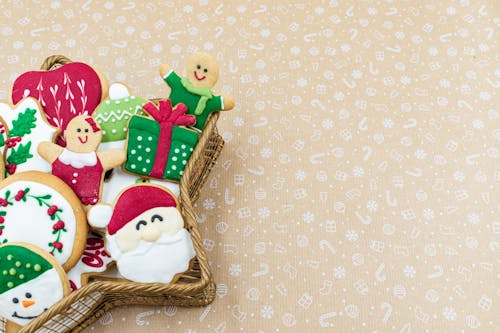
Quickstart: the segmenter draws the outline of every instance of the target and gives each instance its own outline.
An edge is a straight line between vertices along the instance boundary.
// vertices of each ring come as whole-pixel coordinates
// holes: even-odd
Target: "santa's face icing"
[[[88,116],[82,115],[83,116],[78,116],[72,119],[65,130],[65,135],[68,149],[74,152],[85,153],[96,151],[102,139],[102,133],[92,118]]]
[[[217,62],[215,58],[211,55],[203,52],[199,52],[191,55],[188,61],[186,69],[188,78],[192,85],[196,87],[208,88],[212,88],[218,80],[219,72],[219,67]]]
[[[181,215],[175,207],[157,207],[144,212],[129,222],[116,233],[116,242],[121,252],[127,252],[136,249],[141,240],[151,243],[155,242],[164,234],[168,236],[174,236],[183,226],[183,220]]]
[[[190,235],[187,230],[182,227],[182,219],[176,221],[174,226],[167,226],[171,221],[165,221],[166,215],[159,215],[158,209],[153,209],[140,215],[140,219],[135,219],[114,235],[107,235],[107,249],[111,256],[117,263],[118,270],[122,276],[132,281],[146,283],[153,282],[170,283],[175,275],[186,271],[189,267],[190,260],[195,256],[195,252]],[[174,210],[178,212],[175,208],[166,208],[170,212]],[[162,216],[164,220],[160,221],[157,216]],[[145,239],[155,239],[153,242]]]
[[[0,316],[4,317],[9,320],[21,326],[27,325],[32,320],[40,315],[58,301],[63,298],[63,286],[60,277],[55,269],[51,269],[41,275],[35,279],[22,284],[2,294],[0,302]]]

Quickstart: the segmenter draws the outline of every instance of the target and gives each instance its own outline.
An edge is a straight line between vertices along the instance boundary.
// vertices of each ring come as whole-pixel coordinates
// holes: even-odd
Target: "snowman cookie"
[[[219,66],[217,60],[210,54],[203,52],[199,52],[191,55],[188,60],[186,68],[186,73],[187,77],[183,78],[176,74],[169,65],[163,64],[160,67],[160,75],[170,87],[171,91],[169,97],[173,105],[180,103],[185,104],[188,109],[187,114],[195,115],[196,121],[195,128],[202,130],[209,116],[213,112],[223,110],[231,110],[234,106],[234,98],[230,95],[222,95],[218,96],[212,93],[212,89],[218,80],[219,76]]]
[[[8,130],[8,138],[5,143],[6,147],[6,168],[8,174],[13,174],[17,172],[29,171],[36,170],[34,171],[50,172],[50,166],[37,152],[37,147],[40,142],[55,140],[60,132],[60,130],[50,125],[47,120],[38,101],[32,97],[27,97],[14,106],[6,103],[0,103],[0,115],[4,120]]]
[[[123,191],[118,197],[113,207],[102,205],[92,207],[88,213],[88,221],[93,227],[100,228],[106,227],[106,248],[112,259],[116,261],[118,271],[125,278],[135,282],[148,283],[152,282],[169,283],[175,282],[181,274],[189,269],[196,254],[189,232],[184,228],[184,223],[177,200],[173,194],[164,188],[149,184],[131,186]]]
[[[52,165],[52,174],[58,177],[68,184],[80,199],[83,205],[94,205],[99,201],[102,188],[102,184],[105,172],[123,163],[126,157],[124,151],[120,149],[113,149],[96,152],[101,141],[102,136],[102,132],[92,117],[84,115],[80,115],[72,119],[65,130],[66,148],[60,146],[51,142],[42,142],[38,147],[38,154]]]
[[[35,246],[25,243],[11,243],[0,246],[0,315],[8,320],[8,331],[15,331],[28,324],[65,296],[70,293],[69,283],[62,268],[50,254]]]
[[[52,175],[36,171],[30,171],[15,174],[0,182],[0,244],[15,242],[29,243],[38,246],[50,254],[67,270],[71,269],[77,262],[83,252],[88,229],[86,221],[86,216],[79,200],[70,188],[60,179]]]

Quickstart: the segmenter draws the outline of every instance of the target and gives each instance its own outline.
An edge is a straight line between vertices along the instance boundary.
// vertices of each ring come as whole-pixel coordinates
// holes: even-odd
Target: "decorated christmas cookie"
[[[24,243],[13,243],[0,246],[0,315],[13,323],[16,330],[29,323],[70,292],[68,281],[63,270],[50,254],[32,245]]]
[[[164,64],[160,66],[160,75],[171,88],[171,92],[169,97],[173,105],[180,103],[186,104],[188,110],[188,114],[196,115],[196,124],[194,125],[197,129],[202,130],[210,114],[215,111],[226,110],[231,110],[234,106],[234,98],[230,95],[222,95],[218,96],[213,94],[212,89],[219,77],[219,66],[217,60],[210,54],[202,52],[192,54],[189,58],[186,69],[187,77],[183,78],[179,77],[172,69],[169,65]]]
[[[8,136],[8,127],[6,123],[2,117],[0,115],[0,157],[1,155],[0,162],[0,181],[4,179],[5,177],[5,167],[4,154],[6,147],[6,143],[9,137]]]
[[[16,173],[0,183],[0,244],[12,242],[24,242],[38,246],[52,255],[62,266],[67,271],[76,264],[84,249],[87,230],[86,216],[78,199],[73,192],[65,183],[55,176],[35,171]]]
[[[104,100],[97,108],[93,115],[95,120],[102,130],[102,141],[99,150],[104,150],[112,148],[124,148],[126,136],[128,129],[128,120],[134,115],[145,115],[141,107],[148,102],[147,100],[130,94],[129,88],[121,83],[114,83],[109,88],[109,99]]]
[[[109,255],[105,250],[103,238],[97,234],[89,233],[85,249],[81,257],[76,266],[73,267],[67,274],[72,291],[78,289],[87,283],[90,276],[104,272],[113,261]]]
[[[177,183],[167,182],[161,180],[151,179],[144,178],[140,176],[125,172],[119,167],[113,169],[112,173],[109,178],[105,181],[103,185],[103,189],[101,198],[101,202],[106,203],[113,203],[118,196],[121,191],[130,186],[136,184],[150,183],[165,187],[172,192],[175,196],[179,196],[179,186]]]
[[[38,144],[43,141],[54,140],[57,136],[60,130],[48,124],[48,123],[37,100],[33,98],[29,97],[24,99],[14,106],[4,103],[0,103],[0,116],[5,120],[9,137],[6,142],[6,167],[8,175],[17,172],[28,171],[33,170],[45,172],[50,172],[50,164],[39,156],[37,149]]]
[[[102,135],[101,130],[91,116],[80,115],[71,120],[66,129],[66,141],[67,145],[65,149],[51,142],[42,142],[38,147],[38,153],[52,165],[52,174],[60,178],[70,186],[84,205],[94,205],[99,201],[104,174],[107,171],[121,164],[125,161],[125,154],[123,150],[119,149],[112,149],[104,151],[96,152],[101,140]]]
[[[45,113],[50,124],[59,128],[64,131],[71,120],[75,117],[82,114],[91,115],[107,91],[107,80],[90,66],[84,63],[77,62],[73,62],[61,66],[55,69],[47,71],[30,71],[23,74],[16,79],[12,87],[11,96],[14,105],[29,95],[39,101]],[[59,144],[65,146],[65,137],[61,136],[58,141]]]
[[[178,182],[198,140],[199,134],[195,131],[180,126],[194,124],[195,118],[191,115],[185,115],[186,109],[185,104],[177,104],[173,109],[170,100],[161,100],[158,107],[151,101],[142,108],[155,119],[139,116],[133,116],[130,121],[127,142],[127,160],[123,168],[128,172],[147,177],[177,181]]]
[[[134,185],[124,190],[119,196],[113,207],[102,205],[93,207],[88,214],[89,223],[96,228],[106,227],[106,248],[111,257],[116,261],[118,270],[123,277],[136,282],[155,282],[166,283],[175,282],[179,275],[189,269],[192,260],[195,256],[195,252],[189,232],[184,227],[184,222],[180,212],[178,203],[174,195],[164,188],[153,185]]]

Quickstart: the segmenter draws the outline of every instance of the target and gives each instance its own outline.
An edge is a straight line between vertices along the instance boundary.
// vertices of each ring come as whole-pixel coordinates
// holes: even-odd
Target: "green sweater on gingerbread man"
[[[165,82],[171,87],[171,92],[169,98],[174,106],[179,103],[183,103],[187,106],[188,110],[185,114],[190,114],[196,116],[196,124],[192,126],[202,131],[209,115],[213,112],[222,110],[224,107],[222,97],[213,95],[209,88],[198,88],[192,86],[188,79],[179,77],[174,71],[172,71],[164,77]]]

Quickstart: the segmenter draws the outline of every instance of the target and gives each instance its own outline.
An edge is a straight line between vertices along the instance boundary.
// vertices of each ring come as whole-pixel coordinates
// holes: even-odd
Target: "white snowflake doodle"
[[[274,310],[272,306],[270,305],[265,305],[261,307],[261,312],[260,310],[261,317],[267,319],[271,319],[274,315]]]
[[[371,212],[377,212],[378,210],[378,203],[374,200],[369,200],[366,205],[366,208]]]
[[[454,308],[452,307],[444,307],[442,313],[445,319],[449,321],[453,321],[456,320],[457,316],[457,314]]]
[[[406,265],[403,270],[405,277],[413,279],[416,275],[416,269],[411,265]]]
[[[240,264],[231,264],[229,267],[229,273],[231,276],[235,276],[235,277],[240,275],[242,271],[242,268]]]
[[[211,198],[208,198],[203,201],[203,207],[207,210],[213,210],[215,208],[216,204],[215,200]]]
[[[343,279],[346,275],[346,269],[342,266],[337,266],[333,268],[333,274],[336,279]]]
[[[358,233],[354,230],[351,229],[346,232],[346,236],[347,240],[353,242],[358,240]]]

